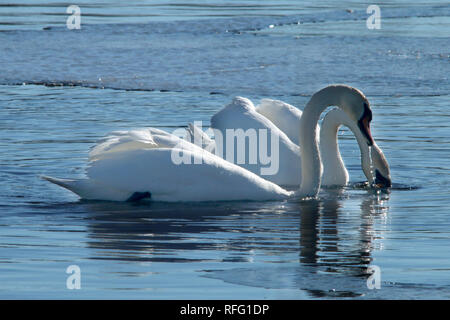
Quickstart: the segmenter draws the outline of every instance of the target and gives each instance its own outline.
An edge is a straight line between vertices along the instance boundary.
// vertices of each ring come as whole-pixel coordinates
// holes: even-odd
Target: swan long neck
[[[345,185],[348,181],[348,174],[341,156],[338,144],[338,131],[341,125],[345,125],[340,117],[339,117],[342,113],[337,110],[333,110],[328,112],[322,122],[320,130],[320,153],[322,160],[324,170],[322,176],[322,184],[327,185]]]
[[[351,121],[344,111],[338,109],[334,109],[327,113],[322,122],[320,133],[320,153],[322,158],[324,170],[322,177],[322,184],[327,185],[343,185],[347,184],[349,179],[348,172],[342,159],[338,143],[338,130],[343,125],[347,127],[351,130],[355,137],[359,146],[361,155],[361,165],[365,175],[369,181],[373,180],[373,176],[371,172],[370,163],[370,157],[369,148],[363,136],[355,123]]]
[[[317,125],[321,114],[328,106],[341,106],[341,87],[335,86],[330,86],[321,90],[314,94],[306,106],[302,114],[299,140],[302,163],[302,178],[300,188],[298,193],[302,197],[316,197],[319,191],[321,183],[322,166],[317,136]]]

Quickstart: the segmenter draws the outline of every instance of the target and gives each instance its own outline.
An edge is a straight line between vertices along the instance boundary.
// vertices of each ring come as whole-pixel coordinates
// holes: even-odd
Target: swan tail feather
[[[66,189],[76,194],[80,197],[87,200],[96,200],[119,201],[138,201],[145,198],[151,198],[151,192],[133,192],[126,190],[122,190],[110,187],[90,179],[64,179],[45,176],[41,176],[41,178]]]
[[[93,198],[92,194],[95,189],[90,180],[86,179],[78,179],[80,180],[72,179],[65,179],[57,178],[46,176],[41,176],[41,178],[50,182],[66,189],[76,194],[82,198],[88,199]]]
[[[41,176],[41,178],[55,184],[74,192],[75,185],[77,181],[77,180],[64,179],[49,177],[51,176]]]

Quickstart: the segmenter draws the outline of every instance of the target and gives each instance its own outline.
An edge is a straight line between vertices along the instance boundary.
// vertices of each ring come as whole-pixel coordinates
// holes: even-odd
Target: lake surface
[[[446,1],[381,1],[381,30],[366,28],[367,3],[356,1],[197,1],[195,5],[182,2],[129,1],[76,1],[81,9],[81,30],[66,29],[67,3],[59,1],[37,1],[17,2],[12,0],[0,5],[0,299],[77,299],[90,298],[113,299],[450,299],[450,40],[450,7]],[[353,183],[363,181],[357,144],[349,129],[341,129],[338,141],[353,184],[341,190],[324,189],[315,201],[191,203],[117,203],[79,200],[76,195],[40,179],[40,175],[75,178],[84,176],[89,149],[110,131],[154,127],[171,131],[198,120],[207,126],[212,115],[239,94],[256,102],[265,97],[283,100],[302,109],[312,94],[330,83],[345,83],[361,89],[370,100],[373,113],[372,134],[389,161],[394,187],[389,190],[358,189]],[[68,290],[66,268],[75,264],[81,269],[81,290]],[[366,283],[371,265],[380,267],[381,288],[370,290]]]

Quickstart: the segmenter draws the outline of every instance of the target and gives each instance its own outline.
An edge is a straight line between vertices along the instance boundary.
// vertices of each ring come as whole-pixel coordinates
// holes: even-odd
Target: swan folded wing
[[[182,149],[197,150],[196,146],[174,135],[159,129],[153,128],[146,128],[146,129],[123,131],[116,131],[111,133],[106,137],[98,141],[96,145],[91,150],[89,154],[89,161],[93,161],[108,157],[113,157],[115,154],[125,152],[136,150],[160,148],[172,148],[177,147]]]
[[[255,130],[264,129],[270,130],[271,134],[277,135],[284,143],[292,145],[293,149],[296,147],[284,132],[279,129],[272,121],[256,111],[252,102],[248,99],[240,97],[235,97],[231,103],[220,110],[211,117],[211,127],[218,129],[224,134],[227,129],[241,129],[246,130],[251,129]]]
[[[100,139],[94,147],[89,151],[89,160],[92,161],[108,157],[118,152],[124,152],[139,149],[149,149],[157,147],[159,146],[154,140],[152,134],[148,130],[142,129],[144,130],[117,131],[111,132],[107,137]]]
[[[105,185],[115,190],[119,190],[123,195],[119,201],[136,192],[149,192],[154,201],[214,201],[237,200],[274,200],[287,198],[291,193],[272,183],[263,179],[248,171],[208,152],[199,153],[188,150],[184,150],[164,148],[153,148],[155,149],[135,150],[118,154],[113,157],[103,158],[91,163],[87,170],[87,175],[89,179],[97,184]],[[193,162],[201,160],[201,164],[175,164],[172,160],[172,151],[181,151],[192,157]]]
[[[299,144],[299,132],[300,120],[302,115],[302,111],[295,107],[289,104],[279,100],[267,99],[267,98],[261,100],[259,105],[256,107],[256,111],[271,121],[276,126],[288,136],[291,141],[297,145]]]
[[[215,143],[208,135],[199,128],[193,124],[192,123],[188,123],[188,127],[186,130],[185,140],[192,143],[197,144],[197,142],[201,144],[198,145],[205,150],[208,146],[210,146]]]
[[[300,148],[291,141],[287,135],[268,119],[256,111],[251,101],[244,98],[236,97],[231,103],[220,110],[211,118],[211,127],[221,131],[223,138],[222,142],[216,139],[216,148],[221,151],[222,155],[227,157],[227,160],[238,164],[236,152],[233,159],[228,158],[227,144],[233,146],[233,141],[227,141],[227,139],[234,139],[234,136],[229,137],[228,135],[230,128],[237,135],[239,129],[243,130],[244,135],[252,136],[251,132],[258,137],[256,146],[257,152],[256,151],[257,158],[256,163],[249,161],[243,164],[239,163],[242,167],[271,181],[279,185],[299,185],[301,176],[300,165]],[[260,155],[265,153],[270,154],[273,161],[269,164],[262,161]],[[264,169],[275,163],[273,173],[263,175]],[[250,150],[256,150],[246,147],[245,152],[245,158],[250,158]],[[266,134],[266,146],[262,145],[263,140],[261,134]],[[272,150],[272,146],[277,149]]]

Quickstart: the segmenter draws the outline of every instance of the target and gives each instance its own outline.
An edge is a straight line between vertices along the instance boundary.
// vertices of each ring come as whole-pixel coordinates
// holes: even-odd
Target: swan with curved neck
[[[262,175],[262,168],[268,166],[259,160],[255,163],[238,164],[237,157],[227,160],[240,165],[262,177],[279,185],[291,186],[300,184],[302,175],[301,164],[301,156],[299,144],[301,134],[300,134],[303,113],[297,108],[282,101],[269,99],[262,99],[260,105],[255,107],[250,100],[239,97],[215,114],[211,119],[211,128],[221,131],[221,136],[225,138],[223,142],[219,140],[217,148],[223,151],[228,145],[226,130],[231,129],[240,129],[244,130],[253,129],[265,129],[271,134],[272,140],[274,136],[279,142],[278,154],[279,164],[279,170],[270,175]],[[348,175],[339,152],[328,152],[329,156],[324,158],[323,165],[327,170],[327,174],[331,172],[330,178],[324,176],[323,186],[338,185],[343,186],[348,183]],[[370,135],[370,128],[363,133],[360,129],[368,126],[371,116],[367,101],[365,106],[362,113],[368,112],[364,118],[365,123],[352,121],[342,110],[338,109],[341,114],[340,121],[347,126],[352,125],[354,134],[358,135],[359,141],[367,138],[367,131]],[[324,103],[326,107],[339,104],[341,99],[346,100],[345,96],[337,97],[336,90],[342,90],[342,86],[331,86],[324,91],[316,93],[309,103]],[[370,157],[365,157],[369,149],[360,144],[364,173],[369,181],[373,180],[371,171],[366,169],[370,167]],[[375,162],[380,165],[379,171],[384,173],[389,170],[387,162]],[[320,140],[327,142],[327,139],[334,139],[336,145],[336,134],[331,133]],[[377,152],[377,158],[385,158],[380,148],[373,148],[371,152]],[[379,179],[384,178],[383,184],[387,186],[390,178],[386,176],[379,175]],[[330,179],[341,173],[340,179]],[[334,167],[341,162],[343,167]],[[320,129],[317,124],[316,135]],[[268,142],[266,150],[271,147]],[[315,122],[309,119],[308,124]],[[223,156],[226,152],[218,153]],[[256,148],[262,148],[259,144]],[[332,119],[327,118],[330,122]],[[337,173],[333,173],[335,169]]]
[[[363,135],[356,124],[340,109],[333,109],[324,116],[320,130],[320,150],[322,157],[323,169],[321,186],[345,186],[349,180],[349,176],[339,151],[337,137],[338,129],[343,125],[349,128],[355,136],[360,149],[362,169],[370,185],[375,185],[379,187],[391,187],[390,171],[388,163],[382,151],[375,142],[370,150]],[[288,136],[290,140],[298,144],[298,129],[300,125],[302,113],[299,109],[282,101],[269,99],[262,99],[260,105],[256,107],[256,111],[270,120]],[[292,127],[297,128],[297,130],[292,130]],[[282,158],[279,162],[283,162]]]
[[[320,130],[320,152],[322,157],[323,169],[322,179],[321,183],[325,186],[343,186],[347,184],[349,180],[349,175],[341,156],[338,145],[337,137],[339,128],[343,125],[349,128],[354,134],[360,149],[361,159],[361,166],[366,177],[370,185],[374,184],[383,187],[391,187],[391,182],[389,166],[383,152],[374,141],[370,149],[364,137],[356,125],[347,117],[345,113],[338,109],[333,109],[326,114],[323,120]]]
[[[247,170],[210,153],[186,141],[187,149],[177,147],[179,140],[184,140],[159,130],[159,139],[155,139],[149,130],[151,143],[147,144],[130,143],[129,139],[124,135],[101,141],[106,147],[96,153],[96,157],[92,159],[87,170],[88,179],[72,180],[43,177],[49,181],[68,189],[86,199],[126,201],[148,196],[157,201],[210,201],[233,200],[268,200],[285,199],[296,195],[302,198],[316,196],[320,188],[321,176],[321,166],[316,129],[321,112],[332,104],[342,109],[361,131],[368,145],[374,144],[369,129],[371,114],[368,101],[360,91],[344,85],[334,85],[325,88],[314,94],[304,110],[300,130],[300,145],[302,157],[302,181],[298,192],[288,191],[273,183],[262,178]],[[190,163],[174,163],[174,153],[182,153],[184,158],[194,160]],[[123,137],[125,145],[120,142]]]
[[[351,121],[344,111],[340,109],[333,109],[326,114],[322,122],[320,130],[320,150],[322,157],[323,169],[321,186],[344,186],[348,184],[349,180],[349,175],[340,153],[337,140],[337,135],[339,128],[343,125],[349,128],[355,136],[359,146],[361,155],[361,165],[364,173],[370,185],[374,184],[380,187],[391,187],[389,170],[389,166],[381,149],[374,143],[371,149],[372,155],[363,135],[355,122]],[[303,112],[291,105],[279,100],[267,99],[261,99],[260,105],[256,106],[255,111],[269,120],[287,136],[293,143],[298,144],[299,137],[300,120]],[[216,146],[215,141],[199,128],[192,124],[188,124],[185,140],[195,143],[205,149],[215,154]],[[280,166],[285,167],[289,167],[289,162],[280,154]],[[297,158],[298,165],[300,163],[300,152],[294,154]],[[287,181],[282,181],[278,184],[284,185],[288,185]]]
[[[315,93],[307,104],[303,112],[300,124],[300,134],[299,141],[301,156],[302,172],[308,174],[303,174],[301,184],[298,193],[301,197],[315,197],[319,190],[321,184],[322,170],[322,165],[317,138],[317,126],[321,113],[327,108],[331,106],[337,106],[345,112],[353,122],[357,124],[366,141],[369,146],[373,145],[373,140],[370,130],[370,123],[372,116],[368,101],[364,95],[358,90],[349,86],[339,85],[329,86]]]

